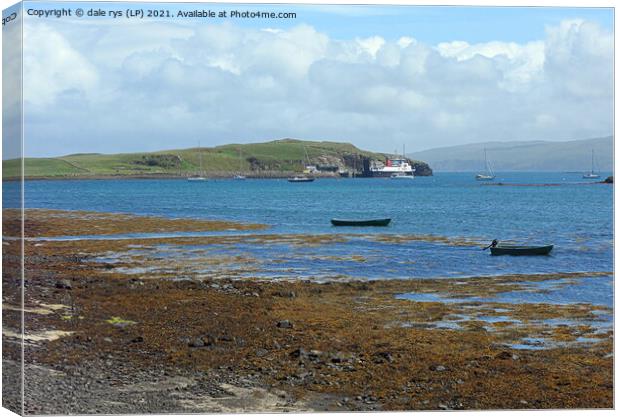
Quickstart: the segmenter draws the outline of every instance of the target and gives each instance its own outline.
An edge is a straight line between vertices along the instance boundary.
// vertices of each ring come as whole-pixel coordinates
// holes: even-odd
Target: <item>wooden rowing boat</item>
[[[554,247],[553,245],[532,246],[514,245],[498,244],[498,245],[490,247],[491,255],[496,256],[505,255],[522,256],[548,255]]]
[[[341,219],[331,219],[332,225],[337,226],[386,226],[390,223],[391,219],[389,218],[384,218],[382,219],[369,219],[363,220]]]

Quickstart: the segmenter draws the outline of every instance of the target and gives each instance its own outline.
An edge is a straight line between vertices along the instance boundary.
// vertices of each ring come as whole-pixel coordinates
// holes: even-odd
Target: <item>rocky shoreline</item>
[[[48,176],[40,176],[28,175],[23,178],[27,181],[42,180],[129,180],[142,179],[146,180],[163,179],[169,179],[186,180],[190,175],[154,174],[145,174],[137,175],[134,174],[130,175],[70,175]],[[303,175],[299,172],[282,172],[262,172],[258,173],[254,172],[242,173],[248,180],[259,179],[285,180],[292,177]],[[211,180],[226,180],[233,179],[235,172],[230,172],[216,173],[210,172],[204,174],[204,177]],[[310,176],[321,179],[344,180],[348,179],[342,177],[336,173],[325,173],[317,172]],[[433,176],[432,170],[426,165],[417,165],[421,172],[416,174],[417,177]],[[3,181],[21,181],[22,177],[10,176],[3,177]],[[359,175],[356,178],[372,178]],[[388,177],[377,177],[376,179],[385,179]]]
[[[467,297],[488,297],[504,291],[531,291],[533,283],[562,281],[567,284],[582,277],[606,276],[611,272],[522,275],[453,279],[317,282],[303,280],[235,279],[202,276],[180,262],[174,274],[165,275],[137,271],[136,265],[99,261],[104,256],[154,244],[176,245],[181,249],[210,238],[158,239],[153,243],[143,239],[54,241],[32,240],[25,241],[26,266],[25,413],[31,414],[267,412],[324,410],[355,411],[393,410],[613,408],[613,331],[596,328],[599,313],[614,314],[612,310],[588,304],[511,304],[488,301],[424,302],[400,298],[399,293],[442,294],[457,300]],[[92,224],[100,222],[102,234],[126,233],[127,224],[147,232],[156,227],[171,230],[230,228],[230,224],[180,222],[138,217],[127,219],[112,215],[42,210],[26,212],[26,237],[94,234]],[[19,343],[20,241],[3,240],[3,322],[4,406],[19,411],[19,398],[6,382],[18,377],[21,349]],[[513,344],[528,337],[550,340],[550,348],[516,349]],[[12,230],[18,213],[4,210],[5,235]],[[305,241],[298,236],[295,244],[323,244],[311,235]],[[578,325],[550,325],[553,320]],[[139,266],[159,260],[146,257]]]

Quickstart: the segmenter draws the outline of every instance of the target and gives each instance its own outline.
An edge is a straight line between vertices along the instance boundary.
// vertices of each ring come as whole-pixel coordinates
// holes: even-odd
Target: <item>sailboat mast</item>
[[[193,168],[193,174],[186,179],[189,181],[206,181],[206,178],[204,178],[204,175],[202,159],[202,151],[200,141],[199,141],[197,150],[199,158],[200,171],[197,175],[195,169],[195,164],[196,163],[192,162]]]

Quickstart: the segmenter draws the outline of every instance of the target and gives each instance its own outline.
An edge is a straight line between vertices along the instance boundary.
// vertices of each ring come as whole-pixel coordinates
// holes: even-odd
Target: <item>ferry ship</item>
[[[372,161],[370,168],[370,173],[372,177],[388,177],[392,178],[399,177],[399,178],[407,176],[413,178],[415,170],[406,158],[388,158],[384,164],[377,161]]]

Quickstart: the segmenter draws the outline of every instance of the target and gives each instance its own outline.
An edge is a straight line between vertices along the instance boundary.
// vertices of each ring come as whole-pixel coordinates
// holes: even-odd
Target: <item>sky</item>
[[[24,128],[26,156],[54,156],[83,152],[135,152],[271,140],[286,137],[350,142],[364,149],[383,152],[408,151],[485,141],[585,139],[613,134],[613,10],[603,8],[525,8],[377,6],[282,6],[182,4],[160,5],[155,9],[175,13],[197,9],[295,12],[295,19],[183,18],[145,19],[75,16],[76,8],[109,10],[148,9],[144,2],[121,7],[113,3],[64,3],[25,2],[24,10],[73,9],[73,17],[24,16]],[[3,54],[3,66],[8,67],[15,54]],[[5,26],[4,39],[11,36]]]

